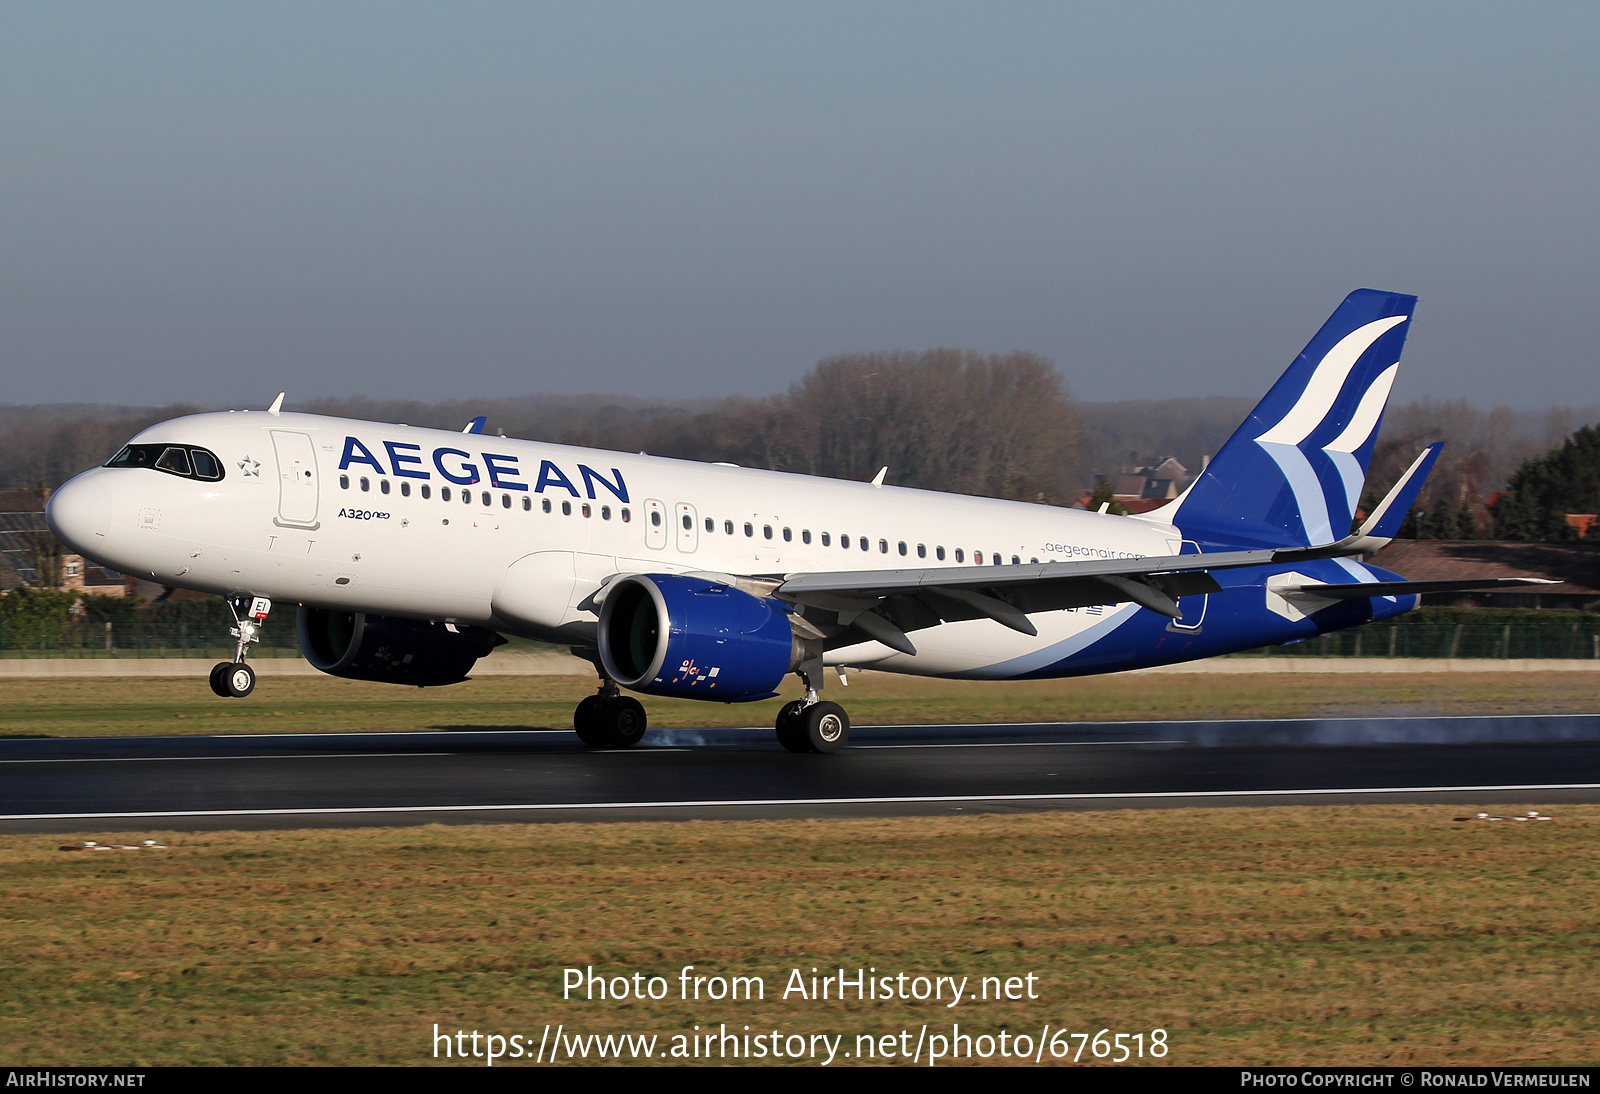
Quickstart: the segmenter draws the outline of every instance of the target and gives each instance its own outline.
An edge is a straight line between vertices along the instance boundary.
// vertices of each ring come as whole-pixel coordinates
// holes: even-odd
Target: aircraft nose
[[[112,495],[107,485],[92,471],[75,477],[52,494],[46,508],[46,519],[52,531],[61,542],[79,554],[93,556],[99,554],[110,524],[112,513]]]

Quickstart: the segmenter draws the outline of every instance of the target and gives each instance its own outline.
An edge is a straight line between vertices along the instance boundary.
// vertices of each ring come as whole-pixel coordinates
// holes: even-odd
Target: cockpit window
[[[191,467],[188,453],[184,448],[169,445],[155,463],[156,469],[187,477],[191,475]]]
[[[222,476],[222,470],[220,464],[212,454],[202,449],[192,449],[191,454],[193,462],[194,473],[197,478],[210,481],[220,480]]]
[[[179,476],[209,481],[220,481],[224,475],[222,465],[215,455],[204,449],[195,447],[164,444],[135,444],[126,446],[105,465],[109,467],[146,467]]]

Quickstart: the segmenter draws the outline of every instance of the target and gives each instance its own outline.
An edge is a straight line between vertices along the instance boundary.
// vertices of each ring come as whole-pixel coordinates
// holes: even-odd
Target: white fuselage
[[[775,577],[795,573],[1150,557],[1180,553],[1181,533],[1162,523],[1053,507],[518,440],[310,415],[233,412],[182,417],[144,430],[133,442],[200,446],[217,455],[226,473],[220,482],[203,482],[147,468],[100,468],[78,477],[57,495],[51,520],[75,548],[101,563],[158,583],[215,593],[266,595],[277,602],[470,624],[549,641],[592,641],[596,614],[588,597],[614,574],[703,571],[740,577]],[[1080,610],[1040,613],[1034,638],[982,618],[919,631],[913,656],[869,642],[829,652],[828,662],[923,674],[1005,676],[1102,621],[1102,613]]]

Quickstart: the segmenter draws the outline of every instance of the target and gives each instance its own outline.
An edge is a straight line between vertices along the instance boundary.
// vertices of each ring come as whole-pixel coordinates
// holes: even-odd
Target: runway
[[[210,829],[451,823],[753,818],[1394,801],[1470,804],[1600,801],[1600,715],[1562,716],[860,727],[848,749],[832,757],[784,753],[768,728],[652,731],[636,749],[593,753],[564,731],[477,727],[418,733],[188,737],[12,739],[0,741],[0,831],[76,831],[88,828]]]

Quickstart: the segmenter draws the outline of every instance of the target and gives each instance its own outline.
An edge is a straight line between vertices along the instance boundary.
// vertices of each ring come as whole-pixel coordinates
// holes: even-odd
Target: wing
[[[798,623],[833,649],[870,639],[910,656],[917,652],[908,634],[943,623],[986,618],[1030,636],[1038,635],[1029,614],[1101,604],[1132,602],[1173,619],[1182,615],[1177,598],[1222,591],[1210,571],[1296,561],[1306,556],[1306,549],[1266,549],[1119,560],[1100,560],[1038,564],[805,573],[787,575],[765,592],[798,608]],[[1330,600],[1497,588],[1550,583],[1533,577],[1453,581],[1385,582],[1340,585],[1308,583],[1273,588],[1278,593]]]
[[[1271,564],[1277,551],[1268,549],[1191,555],[1034,564],[805,573],[786,575],[768,594],[795,606],[811,629],[832,648],[872,639],[908,655],[917,652],[907,633],[949,622],[986,618],[1032,637],[1038,632],[1027,616],[1033,613],[1130,601],[1172,618],[1179,618],[1178,597],[1222,591],[1209,570]]]

